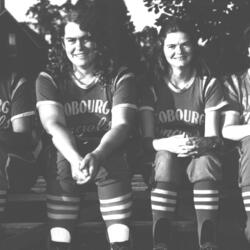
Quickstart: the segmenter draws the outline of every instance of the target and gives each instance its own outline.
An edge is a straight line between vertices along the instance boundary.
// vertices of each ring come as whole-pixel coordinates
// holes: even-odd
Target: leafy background
[[[224,74],[229,73],[243,69],[247,65],[246,54],[242,46],[242,34],[245,27],[250,24],[250,0],[142,0],[147,8],[149,12],[153,12],[157,15],[155,27],[146,27],[142,32],[135,32],[134,24],[130,21],[130,17],[125,4],[122,0],[81,0],[80,3],[92,4],[95,2],[101,2],[108,7],[104,9],[106,17],[104,15],[105,23],[108,30],[111,30],[109,44],[113,54],[121,64],[128,64],[135,70],[141,70],[146,62],[152,60],[153,48],[155,44],[157,32],[163,21],[172,16],[183,18],[187,16],[193,20],[196,26],[201,50],[208,63],[213,71],[218,74]],[[36,30],[50,41],[49,58],[49,68],[53,67],[56,70],[62,59],[60,52],[60,38],[58,32],[62,17],[65,13],[72,5],[70,0],[66,1],[62,6],[52,5],[49,0],[39,0],[36,4],[29,9],[27,14],[38,20],[34,25]]]

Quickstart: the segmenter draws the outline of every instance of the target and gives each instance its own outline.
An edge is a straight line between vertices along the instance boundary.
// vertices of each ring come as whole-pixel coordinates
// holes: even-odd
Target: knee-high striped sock
[[[49,221],[50,227],[51,228],[64,228],[70,232],[68,233],[71,233],[74,227],[77,220],[79,214],[80,198],[75,196],[65,195],[48,194],[47,197],[47,213]]]
[[[245,233],[246,237],[249,243],[250,241],[250,186],[246,186],[242,188],[242,196],[244,205],[247,218],[246,222]]]
[[[198,233],[200,245],[201,244],[208,241],[216,242],[216,232],[218,215],[219,203],[219,192],[217,187],[217,183],[213,181],[201,181],[194,184],[194,188],[193,192],[194,196],[194,203],[197,219]]]
[[[7,194],[7,190],[0,189],[0,241],[2,240],[3,234],[4,236],[3,229],[1,227],[1,223],[3,222],[4,218],[4,214],[6,206]]]
[[[156,228],[157,222],[161,220],[162,219],[164,219],[168,221],[172,221],[174,217],[176,208],[177,196],[177,188],[174,184],[166,182],[157,182],[155,187],[152,189],[151,194],[151,204],[153,220],[153,233],[154,237],[156,237],[155,232],[159,230],[156,230]]]
[[[132,213],[132,195],[130,185],[126,183],[118,182],[120,183],[114,183],[102,186],[98,186],[98,191],[100,202],[100,209],[103,219],[106,224],[110,243],[119,242],[124,242],[129,240],[130,230],[129,231],[130,225],[130,220]]]
[[[3,219],[4,217],[5,207],[6,209],[7,194],[7,190],[0,190],[0,223]]]

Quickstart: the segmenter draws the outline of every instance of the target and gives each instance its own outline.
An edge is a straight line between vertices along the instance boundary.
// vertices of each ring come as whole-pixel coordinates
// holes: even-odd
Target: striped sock
[[[100,202],[100,210],[102,214],[102,216],[107,225],[125,221],[131,216],[132,199],[132,195],[131,193],[127,193],[127,194],[122,195],[109,199],[101,199]]]
[[[151,205],[153,216],[156,220],[160,219],[161,218],[167,218],[171,219],[174,217],[175,209],[176,209],[177,191],[176,187],[172,184],[170,183],[160,182],[156,182],[156,187],[152,189],[151,194]]]
[[[218,213],[219,205],[219,192],[217,187],[217,183],[213,181],[201,181],[194,184],[194,188],[193,192],[194,196],[194,204],[196,212],[197,220],[198,231],[199,241],[202,244],[209,241],[214,242],[216,241],[216,229]]]
[[[245,209],[247,219],[246,221],[245,234],[248,241],[249,243],[250,241],[250,186],[246,186],[242,188],[242,196]]]
[[[152,189],[151,194],[151,204],[153,219],[153,232],[154,238],[159,238],[155,233],[160,231],[156,229],[157,222],[163,219],[167,221],[172,221],[174,217],[176,208],[177,196],[177,188],[174,184],[165,182],[157,182],[155,187]]]
[[[129,185],[120,182],[118,183],[114,183],[107,185],[98,187],[98,191],[100,202],[100,210],[104,221],[105,221],[108,231],[109,239],[111,243],[116,242],[129,241],[130,229],[129,231],[131,221],[130,221],[132,213],[132,195],[131,190]]]
[[[79,197],[66,195],[56,195],[48,194],[47,197],[47,213],[51,228],[56,227],[61,227],[66,229],[70,232],[71,232],[78,218],[79,213],[80,199]]]
[[[6,209],[7,195],[7,190],[0,190],[0,223],[3,219],[4,217],[5,207]]]

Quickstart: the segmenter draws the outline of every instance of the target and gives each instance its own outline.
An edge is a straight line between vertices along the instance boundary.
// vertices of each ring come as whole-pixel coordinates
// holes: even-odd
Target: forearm
[[[101,159],[105,159],[115,150],[123,145],[128,140],[130,133],[130,129],[128,125],[126,124],[121,124],[123,125],[118,125],[110,129],[102,138],[99,144],[95,150],[93,151],[94,153],[99,155]]]
[[[71,164],[75,162],[80,161],[82,158],[80,154],[78,152],[74,136],[73,135],[66,127],[60,124],[52,124],[48,126],[47,131],[52,137],[52,140],[55,146],[61,153]]]
[[[141,140],[143,140],[142,143],[145,151],[149,152],[156,151],[167,150],[168,138],[160,139],[154,139],[149,137],[145,137]]]
[[[245,137],[250,135],[250,124],[247,124],[243,125],[233,125],[227,126],[222,129],[222,134],[224,138],[236,141],[238,141],[244,138]]]
[[[154,150],[156,151],[167,150],[168,152],[168,139],[170,138],[166,138],[162,139],[156,139],[152,140],[152,145]]]

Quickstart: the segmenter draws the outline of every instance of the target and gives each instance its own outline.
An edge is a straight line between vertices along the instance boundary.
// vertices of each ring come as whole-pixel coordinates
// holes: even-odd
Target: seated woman
[[[4,60],[4,64],[0,64],[0,136],[0,222],[2,221],[4,214],[6,203],[6,198],[8,190],[20,192],[27,191],[34,183],[36,179],[36,173],[35,162],[32,153],[34,142],[32,134],[34,123],[35,106],[31,96],[31,86],[24,77],[17,73],[11,72],[7,66],[10,66]]]
[[[145,151],[155,151],[155,158],[152,177],[151,204],[153,217],[153,238],[154,249],[161,250],[170,249],[171,221],[174,219],[178,190],[182,182],[182,175],[185,170],[191,183],[193,183],[193,195],[197,221],[200,249],[205,250],[217,249],[216,240],[216,227],[218,211],[219,196],[218,183],[222,177],[222,173],[220,160],[215,150],[221,143],[219,136],[219,122],[220,110],[226,103],[224,99],[222,89],[218,80],[211,76],[206,66],[199,57],[194,28],[190,22],[178,19],[172,18],[163,25],[159,34],[159,44],[157,60],[149,84],[145,84],[144,90],[141,91],[140,112]]]
[[[50,233],[50,244],[49,249],[70,249],[72,242],[72,236],[77,222],[80,209],[80,187],[90,182],[95,182],[98,192],[101,214],[106,224],[108,237],[113,250],[124,249],[131,249],[129,241],[132,200],[130,181],[127,165],[124,156],[124,144],[128,138],[137,109],[134,76],[125,67],[119,68],[115,67],[115,62],[108,56],[105,41],[104,21],[96,11],[95,6],[82,8],[76,7],[70,10],[63,20],[62,35],[62,49],[66,54],[65,61],[61,68],[60,74],[53,78],[49,73],[41,72],[36,82],[37,105],[42,125],[50,136],[57,150],[56,159],[56,164],[52,164],[47,171],[48,194],[47,205]]]
[[[222,133],[223,137],[234,141],[238,142],[240,158],[239,161],[239,175],[238,179],[240,188],[241,188],[243,201],[245,207],[246,215],[245,237],[250,244],[250,174],[250,114],[249,96],[250,90],[250,70],[249,66],[250,50],[250,26],[244,31],[244,49],[246,50],[247,60],[247,69],[240,73],[231,75],[225,79],[224,84],[225,93],[228,100],[229,104],[226,108],[226,110],[223,114],[223,124]]]

